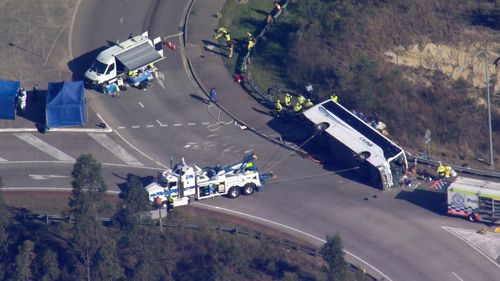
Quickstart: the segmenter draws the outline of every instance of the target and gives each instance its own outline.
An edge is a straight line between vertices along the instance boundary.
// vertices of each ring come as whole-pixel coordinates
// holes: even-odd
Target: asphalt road
[[[200,101],[200,92],[193,84],[185,70],[180,52],[172,52],[167,50],[167,60],[159,65],[164,87],[159,84],[145,92],[130,90],[115,98],[91,92],[86,93],[92,98],[92,105],[116,131],[108,137],[123,147],[145,167],[167,165],[171,156],[177,159],[183,157],[202,166],[239,160],[246,152],[255,151],[260,155],[258,165],[262,170],[272,166],[277,178],[270,181],[264,192],[234,200],[222,198],[200,202],[227,212],[238,212],[240,216],[252,215],[252,219],[281,228],[319,245],[322,238],[337,232],[342,236],[346,250],[375,267],[392,280],[496,280],[500,274],[500,269],[469,246],[446,232],[441,226],[476,228],[480,226],[442,215],[442,197],[429,193],[381,192],[325,170],[320,166],[298,156],[286,157],[289,152],[263,140],[253,134],[234,125],[226,125],[212,132],[207,126],[214,120],[207,110],[207,105]],[[137,34],[149,28],[151,36],[177,34],[188,0],[158,1],[147,0],[137,1],[112,0],[108,1],[87,0],[81,2],[73,28],[72,37],[73,70],[84,69],[93,57],[89,53],[111,41],[128,38],[129,33]],[[68,185],[70,178],[37,179],[29,175],[68,175],[72,165],[68,163],[0,163],[6,187],[51,186]],[[123,159],[99,147],[85,148],[86,141],[65,142],[57,139],[44,140],[58,147],[62,146],[61,151],[73,158],[81,151],[94,151],[103,163],[124,163]],[[155,175],[139,167],[123,167],[103,165],[104,175],[110,187],[115,189],[128,172],[142,176]],[[12,154],[5,158],[16,161],[18,144],[11,144]],[[45,154],[41,152],[40,159],[50,161]],[[80,148],[68,147],[76,142]],[[222,120],[228,120],[227,116],[222,115]],[[20,138],[12,135],[4,138]]]

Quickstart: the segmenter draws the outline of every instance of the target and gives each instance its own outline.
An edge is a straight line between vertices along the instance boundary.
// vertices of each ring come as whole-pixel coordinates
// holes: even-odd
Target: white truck
[[[465,217],[472,221],[483,221],[495,223],[500,221],[500,183],[463,177],[458,177],[447,187],[447,214],[456,215]]]
[[[183,159],[172,168],[165,171],[159,176],[158,180],[151,183],[145,187],[149,197],[149,201],[156,205],[167,203],[169,194],[173,198],[175,206],[187,205],[192,199],[199,200],[225,195],[231,198],[236,198],[241,194],[250,195],[256,191],[260,191],[262,185],[266,179],[272,177],[272,173],[259,175],[254,165],[251,156],[247,156],[241,161],[235,164],[223,167],[219,166],[202,169],[195,165],[187,165]]]
[[[96,87],[116,82],[119,77],[125,77],[129,71],[134,72],[140,69],[145,69],[147,65],[151,65],[165,58],[163,52],[162,41],[160,37],[150,39],[147,31],[139,35],[135,36],[123,42],[106,49],[99,54],[91,66],[85,73],[85,81],[87,86]]]

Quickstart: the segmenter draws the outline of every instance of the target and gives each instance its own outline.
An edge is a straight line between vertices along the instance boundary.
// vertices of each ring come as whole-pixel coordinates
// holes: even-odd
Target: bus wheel
[[[233,187],[229,190],[228,194],[230,198],[236,198],[240,195],[240,191],[238,187]]]
[[[245,195],[250,195],[254,192],[255,188],[255,184],[249,183],[247,183],[242,189],[242,193]]]
[[[368,158],[369,158],[371,154],[370,153],[370,152],[365,151],[363,152],[362,152],[358,154],[358,158],[362,161],[364,161]]]

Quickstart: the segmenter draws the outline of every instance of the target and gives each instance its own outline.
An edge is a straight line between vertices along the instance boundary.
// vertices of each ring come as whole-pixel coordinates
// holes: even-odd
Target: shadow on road
[[[407,191],[403,190],[399,192],[395,198],[397,199],[404,200],[434,213],[444,216],[446,212],[446,197],[445,193],[438,192],[420,189],[416,189],[413,191]]]
[[[152,174],[152,176],[147,176],[143,177],[133,174],[129,173],[124,177],[120,175],[113,173],[114,176],[124,181],[119,183],[115,183],[121,192],[119,196],[119,197],[123,199],[127,196],[128,188],[128,183],[133,182],[134,178],[139,180],[143,188],[155,180],[155,178]]]
[[[83,80],[85,72],[91,65],[92,63],[99,53],[109,47],[107,46],[103,46],[94,50],[81,55],[68,62],[67,65],[69,69],[72,73],[72,78],[74,81]]]
[[[330,149],[326,149],[322,146],[320,138],[317,136],[312,137],[313,135],[305,126],[305,122],[298,117],[286,117],[282,118],[274,118],[267,123],[269,127],[278,133],[283,141],[287,143],[291,143],[302,148],[298,151],[303,151],[307,154],[301,156],[308,158],[322,166],[325,170],[333,172],[338,172],[339,175],[347,179],[367,185],[371,186],[366,178],[367,177],[360,176],[357,167],[361,165],[361,162],[349,161],[343,161],[344,155],[337,155],[336,152]]]
[[[195,94],[190,94],[191,97],[206,104],[208,103],[208,99],[207,99]]]

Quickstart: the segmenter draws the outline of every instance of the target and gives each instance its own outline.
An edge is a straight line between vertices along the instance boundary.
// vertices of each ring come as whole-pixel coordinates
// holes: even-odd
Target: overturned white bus
[[[323,131],[312,139],[313,145],[319,148],[328,160],[346,165],[359,166],[359,171],[362,177],[367,180],[376,187],[386,190],[395,186],[399,186],[401,178],[406,172],[408,168],[407,158],[403,149],[359,118],[337,102],[328,100],[314,106],[303,112],[303,115],[312,128]]]

